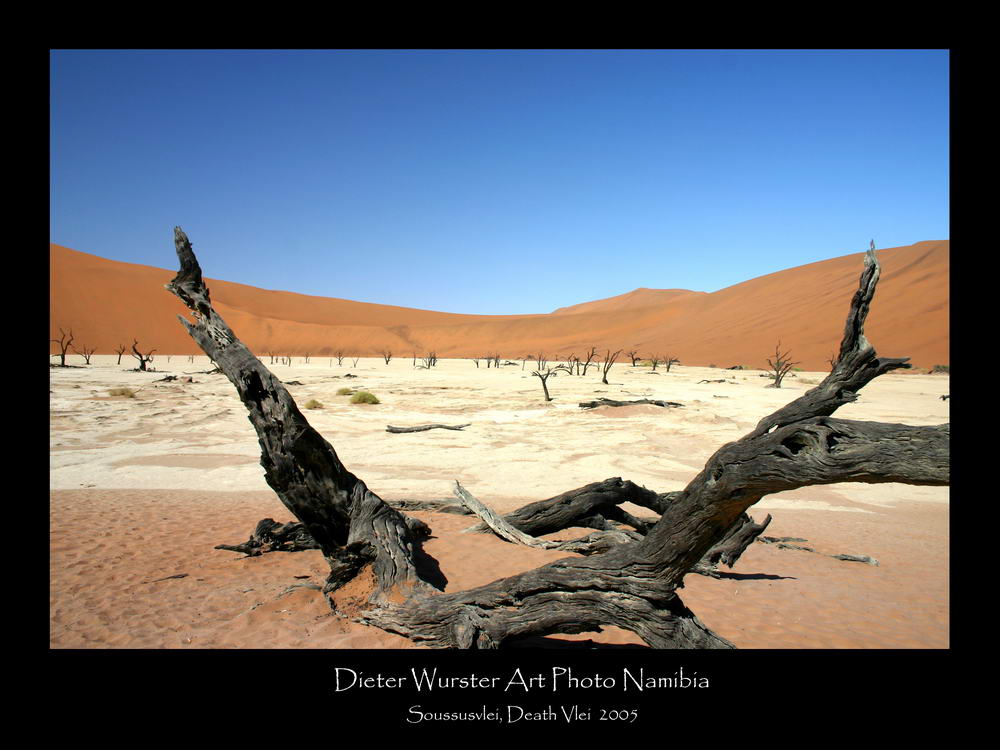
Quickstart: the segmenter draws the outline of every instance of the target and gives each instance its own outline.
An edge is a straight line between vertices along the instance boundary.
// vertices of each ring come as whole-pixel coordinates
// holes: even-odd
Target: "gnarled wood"
[[[683,491],[656,497],[661,516],[642,539],[587,557],[569,558],[465,592],[438,594],[416,564],[420,540],[429,532],[425,525],[389,507],[341,464],[330,444],[311,428],[286,390],[235,336],[213,309],[188,239],[178,227],[174,237],[182,270],[168,286],[195,314],[195,324],[182,320],[192,336],[234,384],[258,434],[266,480],[319,544],[332,569],[326,588],[337,606],[336,590],[349,580],[369,581],[370,596],[352,615],[355,619],[436,647],[494,648],[509,640],[554,633],[581,633],[614,625],[631,630],[652,646],[662,648],[732,648],[732,644],[710,632],[676,596],[686,574],[737,525],[748,508],[769,493],[811,485],[846,481],[947,484],[949,480],[948,426],[916,427],[833,419],[829,416],[875,376],[905,365],[905,359],[879,359],[863,334],[863,325],[879,275],[873,250],[867,255],[859,289],[852,302],[840,354],[831,374],[817,387],[765,418],[746,436],[719,449]]]

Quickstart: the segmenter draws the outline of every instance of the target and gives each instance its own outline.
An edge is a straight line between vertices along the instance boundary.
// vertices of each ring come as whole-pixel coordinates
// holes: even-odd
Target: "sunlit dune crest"
[[[269,353],[296,356],[374,356],[386,348],[401,357],[433,351],[440,357],[470,357],[494,352],[511,359],[543,352],[552,358],[586,354],[589,348],[636,351],[643,357],[671,355],[687,365],[764,367],[778,341],[805,370],[823,370],[840,343],[844,316],[862,267],[862,252],[768,274],[712,293],[673,289],[640,288],[628,293],[533,315],[464,315],[267,290],[208,278],[215,307],[244,342],[258,355]],[[53,244],[50,248],[50,338],[71,327],[78,343],[105,355],[137,339],[142,349],[174,354],[201,354],[175,317],[186,312],[178,300],[163,288],[176,271],[114,261]],[[949,363],[949,240],[938,240],[879,250],[882,276],[865,331],[882,356],[908,356],[917,368]]]

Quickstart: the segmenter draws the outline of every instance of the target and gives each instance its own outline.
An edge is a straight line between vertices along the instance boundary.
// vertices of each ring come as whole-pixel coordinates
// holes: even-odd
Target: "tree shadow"
[[[448,581],[440,567],[438,560],[425,552],[422,543],[414,544],[413,563],[418,576],[424,581],[440,591],[445,591]]]

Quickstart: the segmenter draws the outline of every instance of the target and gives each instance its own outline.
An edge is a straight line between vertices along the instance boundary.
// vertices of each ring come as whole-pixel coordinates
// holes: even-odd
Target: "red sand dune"
[[[207,278],[215,307],[239,336],[257,354],[328,357],[341,350],[345,355],[376,356],[385,348],[401,357],[433,351],[445,359],[497,352],[511,359],[542,352],[554,360],[591,349],[637,349],[642,356],[673,355],[686,365],[765,367],[779,340],[804,370],[829,370],[828,358],[838,349],[846,313],[862,269],[862,253],[857,253],[773,273],[712,293],[672,289],[639,289],[619,296],[558,309],[550,314],[505,316],[460,315],[272,291]],[[187,311],[164,287],[176,271],[113,261],[52,244],[50,248],[50,337],[58,340],[60,327],[73,330],[76,345],[108,354],[138,338],[139,348],[166,354],[201,353],[175,317]],[[883,273],[865,331],[882,356],[908,356],[917,368],[949,363],[949,240],[879,250]]]

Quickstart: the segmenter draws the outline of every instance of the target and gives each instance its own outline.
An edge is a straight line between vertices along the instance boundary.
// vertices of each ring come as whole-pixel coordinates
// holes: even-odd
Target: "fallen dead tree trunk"
[[[631,524],[637,531],[623,531],[607,524],[601,515],[593,513],[579,519],[564,507],[570,503],[561,502],[562,498],[574,495],[569,493],[550,500],[532,504],[504,517],[498,516],[456,483],[456,493],[462,500],[464,506],[482,519],[483,523],[466,531],[491,531],[509,542],[547,549],[554,549],[588,555],[606,551],[616,545],[639,541],[658,519],[652,519],[653,523],[643,523],[634,518]],[[691,572],[718,577],[717,568],[720,562],[731,568],[750,544],[765,530],[771,520],[770,514],[762,524],[757,524],[745,512],[693,568]],[[599,528],[597,532],[579,539],[562,542],[541,540],[524,532],[525,528],[546,529],[538,520],[548,510],[553,511],[546,520],[550,531],[577,526]],[[656,505],[663,501],[663,495],[657,497]],[[576,514],[582,510],[577,502]],[[616,509],[630,518],[622,509]],[[622,495],[617,502],[625,501]],[[621,480],[605,480],[609,483]],[[650,491],[640,488],[645,494]]]
[[[531,536],[540,536],[573,527],[607,530],[613,528],[608,522],[613,521],[629,526],[644,535],[658,519],[641,519],[633,516],[620,507],[622,503],[629,502],[661,513],[665,503],[664,496],[630,482],[614,477],[563,493],[548,499],[528,504],[504,516],[504,521],[520,531]],[[487,531],[488,527],[483,523],[469,529],[469,531]]]
[[[660,400],[644,399],[628,401],[621,401],[604,398],[601,398],[594,401],[586,402],[582,402],[578,405],[582,408],[594,408],[602,406],[617,407],[635,405],[647,404],[670,408],[683,407],[682,403]]]
[[[392,433],[409,433],[425,431],[433,429],[461,430],[471,425],[471,423],[451,426],[442,424],[428,424],[410,427],[398,427],[387,425],[386,432]]]
[[[840,353],[830,375],[818,386],[764,419],[748,435],[719,449],[687,487],[664,504],[660,520],[638,542],[616,545],[601,554],[565,559],[467,591],[441,594],[421,543],[430,532],[426,525],[388,506],[342,465],[332,446],[309,425],[286,390],[235,335],[213,308],[188,238],[178,227],[174,235],[181,271],[167,286],[196,316],[193,324],[181,318],[189,333],[234,384],[258,435],[266,481],[319,545],[331,569],[324,590],[332,606],[355,619],[433,647],[494,648],[512,640],[554,633],[582,633],[613,625],[633,631],[649,645],[660,648],[730,648],[734,645],[710,631],[683,605],[677,593],[685,576],[729,531],[747,509],[767,494],[810,485],[843,482],[900,482],[941,486],[949,483],[949,426],[921,427],[830,419],[838,407],[856,400],[858,390],[879,375],[905,365],[905,359],[878,358],[862,332],[880,271],[873,249],[867,255],[858,291],[852,300]],[[340,588],[353,580],[351,595],[339,598]]]

